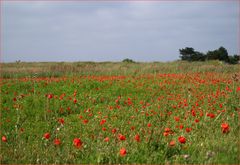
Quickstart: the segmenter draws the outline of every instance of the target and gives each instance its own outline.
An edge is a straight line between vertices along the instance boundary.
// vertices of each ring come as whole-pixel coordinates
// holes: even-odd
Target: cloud
[[[218,1],[207,2],[203,1],[171,2],[164,1],[156,2],[143,1],[143,2],[130,1],[126,2],[62,2],[38,1],[36,2],[4,2],[3,9],[3,59],[5,62],[14,61],[19,59],[25,61],[77,61],[81,60],[106,61],[118,61],[128,57],[138,61],[166,61],[178,59],[178,49],[187,46],[191,46],[200,51],[205,51],[215,49],[221,46],[226,47],[231,54],[237,53],[237,45],[238,11],[236,2],[216,2]]]

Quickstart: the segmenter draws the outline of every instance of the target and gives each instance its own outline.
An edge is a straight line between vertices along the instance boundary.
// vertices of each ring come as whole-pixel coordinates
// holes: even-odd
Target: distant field
[[[208,164],[239,164],[239,141],[240,127],[239,123],[240,107],[240,70],[239,65],[229,65],[216,61],[188,63],[179,61],[166,63],[155,62],[151,63],[117,63],[109,62],[95,63],[91,62],[59,63],[13,63],[1,64],[1,101],[1,164],[64,164],[102,163],[100,164],[137,163],[158,164],[162,163],[197,164],[203,163]]]
[[[71,63],[67,62],[52,62],[30,63],[26,63],[22,62],[18,63],[5,63],[1,64],[1,77],[5,78],[28,77],[59,77],[63,76],[86,75],[137,75],[146,74],[169,73],[185,73],[208,72],[231,73],[235,73],[239,71],[239,65],[232,65],[224,64],[218,61],[198,62],[192,62],[192,63],[180,61],[170,62],[163,63],[161,62],[143,63],[135,63],[113,62],[100,62],[96,63],[92,62],[75,62]]]

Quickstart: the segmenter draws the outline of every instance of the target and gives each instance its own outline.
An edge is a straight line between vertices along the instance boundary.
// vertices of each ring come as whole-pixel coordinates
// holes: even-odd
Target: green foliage
[[[228,62],[229,60],[228,52],[227,51],[224,47],[220,47],[219,49],[212,51],[208,51],[206,55],[206,58],[209,60],[218,60]]]
[[[182,59],[180,60],[191,61],[204,61],[206,57],[205,56],[203,53],[195,51],[193,48],[187,47],[183,49],[179,49],[180,54],[181,54],[180,58]]]
[[[127,58],[125,59],[121,62],[131,63],[135,63],[135,61],[131,59]]]
[[[229,56],[226,48],[225,48],[221,46],[220,48],[212,51],[208,51],[206,54],[199,52],[196,51],[192,48],[187,47],[183,49],[179,49],[181,56],[180,55],[181,60],[190,61],[201,61],[212,60],[216,60],[223,61],[230,64],[237,64],[239,60],[239,56],[235,55],[233,56]]]
[[[229,63],[232,64],[238,64],[240,60],[240,55],[232,55],[234,56],[229,56]]]

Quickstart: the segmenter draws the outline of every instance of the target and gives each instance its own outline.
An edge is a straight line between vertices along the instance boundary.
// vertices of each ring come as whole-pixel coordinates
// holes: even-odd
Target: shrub
[[[123,62],[130,63],[134,63],[136,62],[131,59],[127,58],[122,61]]]

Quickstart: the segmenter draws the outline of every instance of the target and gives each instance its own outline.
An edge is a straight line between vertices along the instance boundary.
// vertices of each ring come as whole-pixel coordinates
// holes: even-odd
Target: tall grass
[[[65,62],[50,62],[30,63],[26,63],[22,62],[18,63],[5,63],[1,64],[1,77],[4,78],[24,77],[37,75],[40,77],[52,77],[80,75],[138,75],[152,73],[182,73],[205,72],[211,72],[228,73],[239,72],[239,65],[231,65],[222,63],[218,61],[198,62],[189,62],[178,61],[165,63],[160,62],[144,63],[135,63],[113,62],[97,62],[99,63],[91,62],[71,62],[73,63]]]

